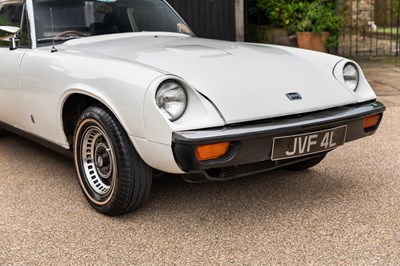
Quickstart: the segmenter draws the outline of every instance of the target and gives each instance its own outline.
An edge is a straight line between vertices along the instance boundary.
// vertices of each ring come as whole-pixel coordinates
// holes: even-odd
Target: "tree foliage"
[[[287,29],[296,32],[319,32],[330,31],[330,37],[327,43],[328,47],[337,47],[338,43],[338,36],[341,24],[341,18],[336,15],[335,9],[332,1],[324,0],[307,0],[303,1],[289,0],[257,0],[257,7],[264,12],[264,13],[269,19],[273,25]]]

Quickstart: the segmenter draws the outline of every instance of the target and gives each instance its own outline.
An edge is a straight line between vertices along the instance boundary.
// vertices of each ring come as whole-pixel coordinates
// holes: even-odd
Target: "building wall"
[[[236,40],[241,40],[244,32],[244,25],[242,26],[243,23],[244,9],[240,7],[243,6],[243,0],[167,0],[188,24],[189,26],[198,37],[235,41]]]

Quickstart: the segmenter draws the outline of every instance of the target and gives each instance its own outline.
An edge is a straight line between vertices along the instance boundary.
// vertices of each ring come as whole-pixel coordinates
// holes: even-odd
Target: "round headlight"
[[[187,103],[187,97],[186,92],[182,85],[175,81],[170,80],[165,82],[161,84],[157,91],[156,96],[156,103],[158,107],[163,113],[170,121],[174,121],[178,119],[182,116],[186,109]]]
[[[354,91],[356,90],[359,82],[359,75],[357,67],[353,64],[352,63],[348,63],[344,66],[343,71],[343,76],[345,83],[347,87]]]

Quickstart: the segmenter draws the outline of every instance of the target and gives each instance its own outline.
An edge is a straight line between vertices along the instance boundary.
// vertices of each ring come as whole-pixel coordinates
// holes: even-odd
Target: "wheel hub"
[[[112,170],[112,162],[110,161],[111,153],[110,155],[110,150],[104,143],[100,143],[96,146],[95,150],[96,166],[96,168],[99,174],[102,178],[107,179],[111,176]]]
[[[97,162],[99,167],[102,167],[103,165],[103,160],[102,156],[98,156]]]

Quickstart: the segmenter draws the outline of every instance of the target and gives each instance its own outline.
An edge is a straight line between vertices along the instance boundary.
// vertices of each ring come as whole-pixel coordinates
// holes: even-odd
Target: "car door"
[[[0,26],[10,26],[19,27],[22,25],[19,35],[23,36],[18,48],[19,49],[11,50],[10,47],[10,34],[6,32],[0,32],[0,121],[15,127],[22,129],[24,129],[23,123],[21,117],[22,113],[21,104],[21,91],[19,79],[19,71],[20,63],[23,57],[28,50],[29,40],[27,32],[26,21],[22,19],[24,11],[23,5],[23,1],[6,1],[0,4]]]

